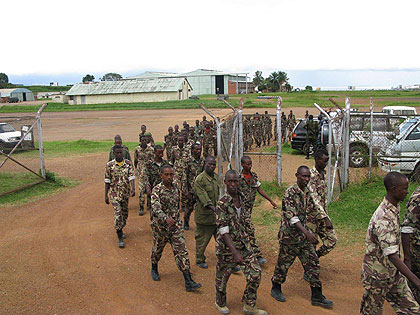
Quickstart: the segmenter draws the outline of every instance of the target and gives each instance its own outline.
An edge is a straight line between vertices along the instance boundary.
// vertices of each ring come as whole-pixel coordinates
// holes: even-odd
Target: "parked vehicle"
[[[308,149],[311,155],[315,149],[311,147],[313,146],[307,147],[306,144],[306,129],[304,128],[306,124],[307,120],[308,119],[298,119],[298,122],[292,132],[291,143],[291,147],[296,150],[300,151],[306,154],[306,153]],[[315,119],[313,120],[318,122],[318,118],[313,118]]]
[[[387,106],[382,109],[382,112],[388,114],[393,115],[408,116],[417,115],[416,110],[414,107],[404,106]]]
[[[21,133],[20,131],[16,131],[12,126],[6,123],[0,123],[0,150],[5,150],[12,148],[18,143],[21,138]]]
[[[415,181],[420,181],[420,118],[410,118],[400,129],[400,133],[394,141],[387,147],[383,148],[378,155],[378,163],[380,168],[385,171],[396,171],[411,176]]]
[[[19,102],[19,98],[15,97],[8,97],[7,100],[8,103],[17,103]]]

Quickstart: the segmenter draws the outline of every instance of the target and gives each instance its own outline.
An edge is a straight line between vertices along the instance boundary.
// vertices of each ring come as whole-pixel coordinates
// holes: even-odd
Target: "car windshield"
[[[0,124],[0,133],[10,132],[14,132],[15,130],[11,125],[7,124]]]
[[[409,118],[401,124],[399,128],[399,133],[398,137],[399,139],[403,137],[407,131],[408,130],[409,130],[412,125],[418,122],[418,119],[416,118]]]

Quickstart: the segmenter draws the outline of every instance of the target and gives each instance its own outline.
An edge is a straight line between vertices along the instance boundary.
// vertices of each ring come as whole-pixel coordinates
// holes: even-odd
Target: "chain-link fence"
[[[0,197],[8,194],[37,184],[44,181],[46,177],[45,171],[42,140],[42,133],[41,114],[46,105],[45,103],[39,110],[36,116],[6,116],[0,117],[0,181],[2,185],[0,185]],[[20,161],[22,156],[28,151],[39,149],[39,162],[40,168],[34,167],[33,163],[29,163]]]

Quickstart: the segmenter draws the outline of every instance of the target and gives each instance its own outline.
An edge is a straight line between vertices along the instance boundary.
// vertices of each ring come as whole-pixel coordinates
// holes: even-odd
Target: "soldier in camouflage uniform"
[[[262,123],[259,116],[258,112],[257,112],[254,117],[253,123],[253,127],[254,139],[257,147],[261,147],[262,139],[262,127],[263,129]]]
[[[146,170],[146,164],[148,161],[153,159],[154,153],[152,147],[148,146],[146,141],[147,141],[145,136],[141,136],[140,145],[136,147],[134,154],[134,165],[136,168],[136,172],[138,177],[139,195],[139,214],[141,217],[144,213],[144,203],[145,199],[144,194],[146,189],[147,189],[146,185],[147,181]],[[147,193],[150,194],[150,192]]]
[[[179,193],[175,185],[173,185],[174,170],[170,165],[166,165],[161,168],[161,176],[162,182],[153,188],[152,195],[152,202],[151,223],[153,238],[153,243],[151,259],[152,265],[151,274],[153,281],[160,281],[160,276],[158,270],[158,263],[161,257],[166,244],[170,242],[178,269],[184,274],[186,291],[194,291],[202,285],[193,281],[190,272],[190,263],[179,213]]]
[[[185,184],[186,186],[185,169],[190,158],[191,154],[190,148],[185,145],[185,134],[181,133],[177,139],[178,144],[173,149],[173,163],[175,174],[175,184],[181,194],[181,198],[182,210],[185,210],[186,198],[185,191],[186,193]]]
[[[226,193],[218,202],[216,210],[216,223],[217,227],[216,246],[216,255],[217,259],[216,270],[216,307],[219,312],[223,314],[229,314],[226,301],[226,293],[227,283],[232,272],[238,264],[241,268],[245,276],[247,284],[242,299],[244,303],[243,311],[247,314],[268,314],[264,311],[258,309],[256,305],[257,293],[261,279],[261,268],[259,264],[255,253],[253,252],[245,226],[244,218],[246,217],[246,209],[244,196],[238,191],[239,181],[239,177],[237,172],[233,170],[228,170],[225,176]]]
[[[296,257],[298,257],[308,277],[312,293],[311,300],[312,305],[330,308],[333,306],[333,302],[326,299],[322,294],[321,281],[319,280],[320,266],[313,244],[318,243],[317,237],[306,227],[306,223],[307,209],[311,199],[307,185],[310,179],[310,171],[308,167],[304,166],[300,166],[296,174],[297,182],[292,186],[287,189],[282,200],[282,219],[278,235],[280,246],[277,262],[272,279],[272,285],[271,295],[280,302],[284,302],[286,299],[281,290],[281,284],[285,282],[288,270],[293,263]]]
[[[251,146],[250,145],[250,129],[251,131],[250,125],[249,116],[245,116],[243,120],[243,140],[244,150],[245,152],[249,150],[250,150]]]
[[[291,142],[291,136],[294,128],[296,124],[296,120],[295,115],[294,115],[292,110],[290,110],[290,112],[288,116],[287,124],[288,128],[288,142]]]
[[[195,137],[195,139],[201,143],[202,129],[201,124],[200,126],[200,121],[198,120],[196,120],[195,123],[196,124],[193,129],[194,129]]]
[[[175,142],[176,144],[179,134],[180,136],[179,126],[177,124],[174,126],[174,130]]]
[[[168,161],[172,161],[172,149],[176,144],[176,138],[172,127],[169,127],[168,130],[168,134],[164,136],[164,150],[166,150],[166,154]]]
[[[319,127],[318,123],[313,120],[313,115],[309,115],[308,121],[306,123],[304,127],[306,130],[306,144],[305,142],[306,150],[306,159],[309,159],[310,151],[310,146],[312,146],[313,150],[313,152],[315,152],[317,148],[317,142]]]
[[[210,122],[206,121],[205,126],[203,130],[203,140],[202,138],[203,144],[203,154],[204,158],[205,158],[210,155],[211,157],[214,153],[215,155],[214,144],[215,134],[211,127]]]
[[[242,156],[241,161],[242,171],[240,175],[239,186],[239,190],[245,198],[244,202],[246,211],[244,211],[244,221],[246,230],[248,235],[250,239],[250,243],[253,250],[257,257],[258,261],[260,265],[264,265],[267,261],[262,255],[262,253],[256,241],[255,233],[255,229],[251,219],[252,213],[253,208],[257,192],[272,204],[273,208],[277,210],[277,204],[260,188],[261,184],[256,173],[251,171],[252,165],[252,159],[248,156]]]
[[[386,190],[386,195],[382,202],[371,217],[366,237],[366,250],[362,266],[362,282],[364,289],[360,311],[361,314],[382,314],[383,305],[385,298],[391,305],[397,314],[420,314],[420,308],[407,284],[407,279],[412,282],[418,288],[420,288],[420,281],[418,277],[410,271],[400,258],[401,232],[401,228],[399,220],[400,212],[400,208],[399,203],[404,200],[408,192],[408,179],[400,173],[396,172],[389,172],[384,179],[384,183]]]
[[[420,277],[420,207],[420,186],[415,189],[415,190],[410,197],[406,207],[406,214],[401,228],[403,249],[404,251],[404,262],[417,277]],[[408,282],[409,286],[417,302],[420,303],[420,291],[412,282]]]
[[[270,145],[270,142],[273,135],[272,134],[272,122],[271,118],[268,113],[268,111],[265,111],[265,115],[266,125],[265,123],[266,128],[265,128],[267,144]]]
[[[187,201],[186,205],[186,209],[184,213],[184,230],[189,230],[189,225],[190,217],[196,203],[197,199],[194,192],[192,187],[195,179],[199,174],[203,172],[204,168],[204,159],[201,158],[201,150],[202,152],[201,146],[198,142],[192,145],[191,152],[191,158],[188,162],[185,173],[186,179],[186,197]]]
[[[311,170],[311,178],[308,187],[313,201],[308,209],[307,218],[307,225],[309,229],[321,239],[322,243],[321,247],[316,251],[319,258],[329,253],[336,245],[337,241],[337,237],[330,219],[328,215],[327,184],[326,174],[325,170],[329,159],[327,151],[322,149],[315,152],[314,157],[315,161],[315,165]]]
[[[287,142],[287,138],[288,122],[286,115],[282,111],[281,120],[281,127],[282,143],[286,143]]]
[[[105,174],[105,203],[107,204],[111,203],[114,209],[114,225],[118,238],[118,247],[123,248],[124,244],[123,237],[124,239],[123,228],[125,227],[128,214],[128,204],[129,196],[135,197],[135,186],[134,182],[135,178],[134,171],[130,160],[124,159],[122,146],[118,145],[114,145],[114,151],[115,159],[106,163]]]
[[[141,132],[139,134],[139,140],[140,142],[140,137],[143,136],[149,137],[151,138],[147,138],[147,144],[152,146],[154,147],[155,145],[153,137],[151,133],[146,131],[147,129],[146,125],[141,125]]]
[[[109,158],[108,161],[111,161],[115,159],[114,150],[113,150],[115,145],[120,145],[123,149],[123,158],[131,161],[131,157],[130,156],[128,147],[122,144],[122,139],[120,135],[116,135],[114,138],[114,145],[111,149],[109,154]]]

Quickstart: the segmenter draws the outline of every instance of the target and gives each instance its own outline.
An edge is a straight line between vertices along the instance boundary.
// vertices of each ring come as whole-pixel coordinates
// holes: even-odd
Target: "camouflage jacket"
[[[155,143],[152,135],[150,136],[151,140],[150,144],[153,148],[155,145]],[[140,141],[141,136],[145,135],[143,134],[145,133],[139,133],[139,143]]]
[[[282,130],[286,130],[288,127],[288,121],[285,115],[283,116],[281,116],[281,128]]]
[[[198,175],[204,171],[204,167],[205,161],[201,158],[198,160],[191,158],[187,165],[186,170],[186,177],[187,183],[189,190],[191,190],[193,185],[194,181]]]
[[[127,147],[124,145],[122,145],[123,151],[123,158],[131,161],[131,156],[130,156],[128,147]],[[114,147],[114,146],[110,149],[109,157],[108,161],[111,161],[115,159],[115,156],[113,151]]]
[[[396,253],[399,255],[400,251],[401,237],[399,217],[400,211],[399,205],[396,207],[389,202],[385,197],[382,202],[372,216],[368,228],[365,242],[366,246],[366,250],[362,266],[362,279],[365,280],[371,278],[378,280],[384,280],[388,281],[396,275],[397,269],[387,256]]]
[[[216,255],[220,255],[233,256],[229,248],[225,243],[221,235],[228,232],[237,251],[252,251],[250,244],[249,237],[246,228],[245,229],[246,224],[244,221],[245,216],[243,214],[245,208],[244,197],[240,192],[239,197],[241,204],[240,215],[238,215],[238,211],[235,206],[232,197],[227,193],[217,202],[216,213],[216,224],[217,228],[216,243]]]
[[[172,134],[172,136],[169,134],[168,134],[164,136],[164,144],[167,149],[168,150],[170,151],[176,144],[176,140],[175,134]]]
[[[296,183],[288,188],[284,194],[282,201],[282,219],[278,235],[278,238],[281,243],[288,244],[298,244],[307,241],[305,236],[295,225],[299,220],[305,228],[306,224],[307,209],[310,199],[309,191],[306,186],[303,192]]]
[[[134,164],[136,165],[137,173],[138,171],[138,176],[142,176],[145,175],[145,169],[146,163],[154,158],[154,151],[152,147],[150,145],[143,149],[141,146],[137,146],[134,152]]]
[[[257,174],[251,171],[251,177],[246,179],[243,173],[240,174],[239,187],[239,191],[244,195],[245,199],[244,201],[247,208],[248,209],[252,212],[252,209],[255,201],[257,190],[261,185],[261,183],[259,182]]]
[[[318,135],[319,127],[318,123],[312,120],[312,121],[309,120],[305,123],[307,124],[303,127],[306,129],[307,133],[306,137],[315,137]]]
[[[168,227],[166,220],[168,217],[174,219],[179,227],[181,226],[181,222],[179,214],[179,192],[175,185],[172,185],[172,189],[169,189],[161,183],[153,188],[151,198],[152,211],[151,212],[151,225],[167,229]]]
[[[296,124],[296,120],[295,115],[292,114],[292,115],[289,114],[287,118],[287,125],[289,129],[290,129],[294,128]]]
[[[215,212],[206,206],[216,206],[218,200],[219,192],[218,180],[218,176],[215,172],[212,177],[204,171],[196,177],[196,178],[193,184],[193,188],[194,192],[197,197],[197,202],[195,206],[195,222],[200,224],[207,225],[214,225],[216,221]]]
[[[190,158],[191,150],[185,143],[182,149],[177,145],[172,149],[174,161],[174,164],[173,162],[175,172],[185,170],[186,165]]]
[[[168,160],[162,159],[162,161],[159,165],[156,161],[152,160],[151,160],[146,163],[146,168],[147,182],[152,190],[155,186],[161,182],[160,170],[162,166],[166,165],[170,165],[169,164]]]
[[[208,129],[210,130],[204,129],[203,130],[203,137],[202,142],[203,140],[203,146],[214,146],[214,140],[216,139],[216,135],[213,128]]]
[[[407,204],[406,209],[406,213],[402,225],[401,233],[405,233],[412,234],[410,238],[411,251],[415,251],[417,252],[420,247],[420,213],[417,213],[418,210],[415,210],[416,207],[420,207],[420,186],[415,189],[415,190],[410,197]],[[415,253],[417,257],[420,253],[419,253]]]
[[[312,201],[309,206],[307,216],[308,221],[313,222],[328,217],[327,188],[327,180],[325,171],[322,172],[324,179],[322,179],[321,175],[314,166],[310,171],[311,175],[310,180],[308,184],[308,188],[312,197]]]
[[[130,185],[130,181],[135,179],[133,167],[131,161],[125,159],[121,166],[117,164],[116,160],[109,161],[106,165],[105,170],[105,183],[110,185],[109,194],[111,200],[120,200],[129,198],[130,191],[131,189]]]

